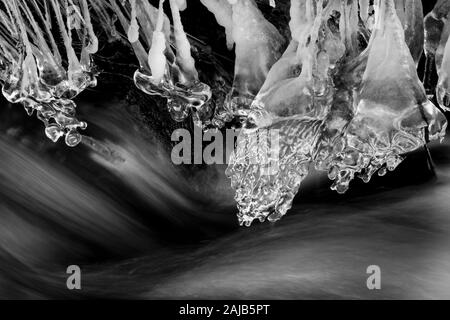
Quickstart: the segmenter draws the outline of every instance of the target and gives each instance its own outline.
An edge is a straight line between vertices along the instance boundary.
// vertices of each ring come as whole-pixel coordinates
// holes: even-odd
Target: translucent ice
[[[405,40],[411,52],[414,61],[418,64],[423,52],[424,36],[424,19],[422,1],[420,0],[395,0],[396,11],[399,18],[402,24],[405,34]]]
[[[128,38],[140,63],[140,69],[135,72],[134,79],[136,86],[145,93],[152,95],[157,95],[167,98],[167,107],[173,119],[177,121],[184,121],[190,114],[194,115],[193,119],[200,119],[195,115],[210,107],[207,103],[211,97],[211,91],[209,86],[199,81],[194,59],[191,54],[191,46],[181,20],[180,11],[186,8],[187,2],[178,0],[169,0],[173,22],[172,27],[163,9],[164,0],[160,0],[158,8],[153,7],[148,1],[137,0],[126,3],[116,0],[109,0],[111,7],[117,15],[122,28],[128,32]],[[202,118],[194,123],[201,126]]]
[[[91,21],[87,0],[71,0],[60,2],[53,0],[47,2],[42,0],[20,1],[15,0],[11,1],[2,0],[0,27],[1,57],[5,72],[2,76],[2,93],[11,103],[22,103],[30,116],[35,110],[39,119],[47,126],[45,131],[50,140],[57,141],[60,137],[65,136],[67,145],[74,146],[80,142],[76,130],[86,128],[86,123],[78,121],[75,117],[75,105],[71,100],[88,87],[97,85],[91,57],[98,49],[98,42]],[[54,36],[59,35],[64,42],[61,46]]]
[[[450,71],[450,55],[450,48],[449,44],[450,28],[449,18],[450,10],[450,3],[447,1],[438,1],[433,10],[427,16],[425,19],[426,45],[428,73],[429,73],[428,78],[432,76],[433,71],[432,67],[436,67],[439,78],[436,88],[436,96],[439,104],[444,110],[449,110],[450,102],[450,81],[449,77]],[[434,84],[430,84],[431,80],[426,78],[426,83],[428,88],[432,88]]]
[[[404,32],[400,21],[396,13],[393,0],[380,1],[375,28],[368,48],[369,52],[367,67],[365,71],[362,84],[355,101],[357,106],[345,137],[345,149],[338,154],[330,171],[330,178],[335,181],[332,188],[341,193],[347,190],[350,182],[356,174],[360,174],[363,181],[368,182],[373,174],[386,164],[387,170],[394,170],[401,160],[402,155],[418,148],[430,140],[440,139],[444,137],[447,124],[444,116],[439,111],[427,98],[423,87],[418,78],[414,63],[405,41]]]
[[[195,67],[195,62],[191,54],[191,47],[186,34],[183,27],[181,19],[178,5],[176,0],[170,0],[170,4],[171,8],[174,30],[174,34],[176,50],[176,56],[177,62],[183,74],[186,78],[181,81],[183,82],[192,83],[198,81],[198,75],[197,71]]]
[[[241,225],[249,226],[256,219],[262,222],[267,219],[272,222],[279,220],[291,208],[292,202],[302,182],[309,172],[312,150],[321,128],[321,121],[306,118],[304,119],[288,119],[282,120],[265,129],[251,130],[243,129],[238,139],[236,150],[231,157],[229,166],[226,173],[231,179],[231,184],[236,192],[235,199],[238,205],[238,218]]]
[[[437,67],[437,72],[441,73],[440,68],[442,64],[445,48],[449,34],[448,14],[450,13],[450,2],[446,0],[439,0],[431,12],[424,18],[425,42],[426,66],[424,84],[428,94],[434,94],[435,85],[434,80],[434,72]],[[437,89],[437,97],[439,102],[442,107],[446,108],[446,88],[444,88],[445,84],[446,71],[442,70],[443,74],[440,78],[440,84]]]
[[[446,0],[439,0],[436,4],[432,11],[426,16],[424,20],[425,40],[425,52],[428,54],[435,54],[441,42],[442,38],[442,34],[444,27],[445,22],[447,21],[448,15],[450,12],[450,3]],[[443,40],[446,41],[446,39]]]
[[[250,118],[254,125],[261,127],[269,126],[273,122],[283,118],[301,118],[306,116],[318,119],[323,119],[331,103],[331,98],[333,94],[333,87],[330,81],[329,72],[345,53],[345,46],[341,39],[337,23],[333,26],[334,19],[331,15],[334,6],[328,5],[322,8],[322,1],[318,1],[317,6],[307,16],[299,10],[301,17],[295,16],[290,20],[303,21],[300,23],[291,23],[294,31],[301,27],[303,32],[293,31],[298,38],[292,41],[285,53],[271,68],[263,85],[252,104]],[[293,15],[298,11],[292,10]]]
[[[225,104],[224,117],[242,116],[245,117],[248,113],[252,101],[262,86],[271,67],[280,58],[284,44],[284,40],[275,27],[270,23],[264,17],[253,0],[229,1],[232,6],[232,36],[235,43],[235,50],[236,56],[234,80],[232,89],[228,96]]]
[[[369,17],[369,12],[370,0],[359,0],[360,16],[363,23],[367,23],[367,21]]]
[[[160,1],[160,6],[158,14],[157,23],[154,30],[150,49],[148,56],[148,64],[153,78],[153,82],[157,84],[163,81],[166,72],[167,64],[167,60],[165,54],[166,47],[167,47],[165,35],[162,31],[164,18],[162,6],[164,1]]]
[[[0,82],[3,94],[10,102],[21,103],[29,115],[34,113],[45,125],[45,135],[54,142],[64,138],[67,145],[74,146],[82,142],[111,162],[120,161],[107,146],[78,132],[86,128],[86,123],[77,119],[74,98],[88,87],[96,84],[96,75],[92,60],[99,47],[93,24],[111,41],[118,41],[131,47],[140,66],[133,76],[136,86],[147,94],[167,98],[167,107],[173,119],[180,122],[191,116],[195,124],[204,128],[221,127],[228,121],[239,120],[242,127],[227,173],[236,192],[240,224],[249,225],[256,219],[275,221],[285,215],[310,168],[327,172],[333,182],[332,189],[344,193],[356,175],[367,182],[375,172],[382,176],[399,165],[405,155],[430,141],[442,139],[447,125],[445,118],[428,99],[435,93],[441,108],[450,109],[450,26],[449,20],[450,0],[439,0],[432,12],[423,19],[422,1],[416,0],[290,0],[290,38],[281,18],[277,23],[279,30],[268,21],[283,14],[285,7],[283,2],[255,0],[201,0],[202,4],[213,13],[218,24],[224,28],[228,49],[235,49],[235,67],[232,88],[228,72],[217,67],[207,71],[203,78],[216,77],[213,84],[214,94],[208,85],[200,82],[195,59],[206,56],[199,41],[185,32],[185,18],[201,18],[184,16],[192,2],[185,0],[160,0],[157,8],[148,0],[0,0]],[[423,42],[427,61],[424,86],[419,81],[416,68],[421,57]],[[434,70],[439,76],[438,84],[434,83]],[[268,4],[278,8],[269,11]],[[257,5],[266,10],[264,16]]]
[[[240,223],[249,226],[254,219],[275,221],[281,218],[289,209],[301,183],[308,173],[316,143],[322,129],[324,118],[328,111],[334,91],[328,73],[345,52],[345,47],[341,41],[338,26],[330,27],[333,19],[330,15],[334,6],[328,5],[323,8],[323,1],[318,1],[317,6],[311,1],[304,3],[292,1],[291,26],[293,36],[297,36],[297,41],[293,40],[283,55],[273,66],[269,72],[265,82],[252,105],[248,120],[238,139],[236,151],[231,158],[227,174],[231,179],[232,185],[236,190],[236,200],[238,204]],[[266,147],[261,135],[272,136],[271,143],[276,142],[276,146],[270,149],[276,156],[270,155],[266,163],[259,158],[267,154]],[[311,6],[308,11],[297,10],[302,4]]]
[[[446,44],[442,46],[444,50],[441,61],[437,58],[436,60],[438,76],[439,76],[439,80],[436,88],[436,92],[437,100],[440,106],[446,111],[450,111],[450,40],[449,42],[450,37],[447,37]],[[445,32],[443,37],[446,37],[450,32]],[[450,28],[450,23],[446,25]]]
[[[227,45],[230,50],[232,49],[234,42],[232,33],[233,29],[232,12],[232,7],[228,0],[200,0],[203,5],[208,8],[209,11],[213,13],[215,17],[218,24],[225,28],[225,30],[227,41]]]
[[[128,40],[132,43],[133,43],[139,40],[139,25],[137,19],[137,17],[136,0],[130,0],[131,6],[131,22],[128,31]]]
[[[362,10],[369,2],[345,1],[338,2],[298,0],[291,2],[291,31],[293,39],[285,53],[271,68],[264,84],[252,104],[247,121],[239,137],[236,150],[231,159],[227,174],[231,179],[239,209],[238,217],[241,224],[250,225],[254,219],[275,221],[282,217],[290,207],[293,199],[312,165],[318,170],[328,171],[330,179],[335,181],[332,188],[342,194],[348,189],[350,181],[358,174],[366,183],[377,170],[379,175],[385,175],[388,170],[394,170],[402,160],[403,155],[420,147],[430,140],[443,138],[447,123],[445,118],[427,98],[423,87],[418,78],[414,60],[405,39],[407,35],[397,15],[394,0],[376,2],[376,21],[371,27],[372,35],[367,45],[366,38],[370,35],[369,26],[358,24],[358,17],[367,18]],[[278,167],[271,161],[263,161],[268,149],[260,135],[277,134],[276,145],[271,151],[277,151]],[[403,6],[406,21],[415,21],[408,8]]]
[[[343,1],[340,6],[341,18],[339,28],[341,32],[341,36],[345,45],[345,53],[342,58],[331,73],[332,83],[334,87],[332,101],[331,105],[323,122],[323,127],[313,153],[313,159],[316,170],[328,171],[333,163],[335,156],[341,152],[344,145],[346,130],[355,112],[354,101],[355,92],[359,89],[367,63],[368,54],[366,49],[367,43],[359,41],[360,37],[365,37],[369,30],[354,24],[357,19],[356,0],[352,3]]]

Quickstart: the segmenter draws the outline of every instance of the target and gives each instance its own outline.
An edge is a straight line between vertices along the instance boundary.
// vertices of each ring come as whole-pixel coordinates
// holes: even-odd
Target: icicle
[[[354,114],[354,103],[355,89],[360,87],[364,72],[366,68],[368,55],[365,47],[357,44],[357,37],[361,29],[355,28],[354,19],[357,14],[356,9],[356,1],[353,2],[341,1],[341,17],[345,15],[346,19],[341,19],[339,27],[342,32],[343,39],[343,43],[346,43],[345,53],[339,63],[335,66],[332,74],[333,96],[330,109],[323,122],[323,128],[313,152],[313,159],[316,170],[325,171],[333,171],[332,168],[335,157],[341,153],[345,144],[346,129]]]
[[[131,43],[134,52],[139,62],[140,68],[146,72],[150,73],[151,71],[148,64],[148,51],[145,49],[143,44],[138,39],[138,41]],[[120,24],[124,30],[129,30],[130,26],[127,19],[115,0],[108,0],[117,17]],[[96,9],[102,20],[100,21],[104,22],[103,14],[101,10],[101,6]],[[149,32],[149,34],[153,34],[153,27]]]
[[[232,4],[233,14],[233,38],[236,44],[235,52],[236,50],[235,75],[232,90],[228,96],[225,105],[225,113],[224,118],[236,116],[245,117],[248,113],[252,101],[262,86],[270,69],[279,58],[285,42],[275,27],[266,20],[256,5],[253,0],[241,0],[239,1],[228,1]]]
[[[354,176],[359,173],[364,181],[368,182],[373,174],[387,163],[389,170],[393,170],[400,161],[402,154],[413,151],[426,143],[425,138],[425,130],[431,140],[443,138],[447,124],[445,118],[439,111],[427,98],[417,75],[414,62],[405,41],[405,35],[400,21],[396,13],[393,0],[381,1],[375,27],[369,46],[369,54],[367,66],[363,79],[362,88],[358,95],[356,113],[349,126],[346,136],[346,147],[335,160],[335,165],[330,172],[330,178],[336,181],[331,188],[341,193],[345,192]]]
[[[84,49],[82,50],[86,51],[86,56],[91,55],[97,53],[98,49],[98,39],[94,31],[94,30],[91,19],[87,0],[77,0],[79,1],[82,8],[82,11],[84,26],[87,32],[87,37],[85,45],[84,43]]]
[[[173,33],[168,19],[164,13],[163,5],[165,0],[160,0],[158,10],[145,1],[132,1],[129,6],[116,0],[109,0],[111,7],[117,15],[120,24],[127,34],[133,49],[140,63],[140,68],[134,73],[134,82],[139,89],[150,95],[157,95],[167,98],[167,107],[173,119],[177,121],[183,121],[192,113],[195,125],[202,126],[200,114],[205,113],[209,107],[205,105],[211,97],[210,87],[198,81],[198,74],[195,68],[195,62],[191,54],[191,46],[182,25],[180,14],[180,9],[185,8],[186,2],[175,0],[170,0],[170,5],[174,22]],[[132,25],[139,25],[139,30]],[[169,42],[174,39],[174,43]]]
[[[68,74],[69,82],[73,81],[75,74],[81,72],[82,68],[72,45],[71,28],[70,23],[70,19],[76,17],[67,17],[66,23],[64,23],[64,19],[61,11],[60,4],[55,0],[50,0],[53,10],[55,14],[60,33],[63,39],[64,45],[66,50],[67,58],[69,65],[68,70]],[[67,10],[67,6],[65,9]]]
[[[393,0],[375,2],[376,17],[368,50],[359,42],[359,35],[369,33],[358,25],[358,1],[343,0],[340,7],[336,9],[336,3],[327,2],[324,8],[321,1],[291,0],[291,32],[294,39],[282,57],[272,66],[261,89],[253,102],[248,119],[239,137],[237,147],[226,173],[231,179],[239,209],[238,217],[241,224],[249,226],[255,219],[275,221],[282,217],[290,207],[301,183],[308,173],[311,163],[318,170],[328,170],[330,180],[336,180],[331,188],[343,194],[348,188],[350,181],[358,174],[366,183],[376,171],[381,177],[401,164],[403,154],[414,150],[426,143],[425,136],[431,140],[442,139],[447,125],[445,118],[427,98],[417,76],[415,64],[405,40],[406,36],[396,12]],[[265,131],[279,133],[275,148],[260,142]],[[275,150],[278,167],[271,161],[265,163],[261,157]],[[414,21],[412,17],[405,6],[405,21]],[[334,25],[338,16],[340,16],[339,26]]]
[[[433,9],[425,18],[425,51],[427,59],[424,83],[429,94],[433,93],[434,84],[433,77],[434,70],[436,70],[439,77],[436,87],[436,95],[439,105],[445,110],[450,110],[450,82],[449,78],[450,72],[450,46],[449,44],[450,30],[449,16],[450,12],[450,3],[447,1],[439,0]]]
[[[437,101],[442,108],[447,111],[450,111],[450,35],[447,39],[442,60],[439,64],[438,69],[438,74],[439,78],[436,90]]]
[[[45,125],[45,132],[48,138],[55,142],[64,136],[67,145],[72,147],[80,142],[80,136],[76,129],[84,130],[88,124],[78,121],[75,117],[75,104],[67,98],[73,98],[87,87],[95,84],[95,79],[91,71],[91,62],[90,55],[96,52],[98,48],[98,41],[94,33],[86,0],[69,0],[59,3],[53,0],[49,3],[41,0],[31,0],[28,2],[2,1],[7,12],[2,14],[6,19],[0,23],[0,33],[7,28],[13,31],[10,35],[2,34],[6,39],[0,47],[8,52],[4,55],[9,57],[9,75],[3,78],[2,94],[10,101],[14,103],[22,103],[26,111],[30,116],[35,110],[37,116]],[[57,31],[62,37],[69,66],[68,70],[64,69],[60,51],[52,33]],[[74,48],[72,35],[75,31],[81,44],[80,61]],[[15,42],[22,44],[20,49],[8,47],[9,43]],[[53,24],[50,15],[56,16],[56,24]],[[14,25],[18,27],[9,27]]]
[[[224,0],[200,0],[203,5],[211,12],[213,13],[215,17],[218,24],[225,28],[226,37],[227,41],[227,46],[230,51],[233,47],[234,42],[233,35],[232,7],[228,1]]]
[[[369,11],[370,0],[359,0],[359,4],[360,16],[361,20],[365,23],[367,22],[369,15]]]
[[[352,0],[350,1],[345,0],[341,0],[340,13],[341,13],[340,22],[339,26],[340,26],[341,39],[347,48],[349,53],[353,55],[356,50],[357,52],[358,34],[359,28],[358,21],[358,17],[357,2]]]
[[[187,7],[187,0],[176,0],[177,8],[178,6],[179,11],[184,11]]]
[[[397,14],[402,24],[405,34],[405,40],[417,65],[419,62],[423,52],[424,36],[424,17],[423,13],[422,0],[395,0],[395,5]]]
[[[120,34],[115,27],[115,23],[118,17],[109,13],[109,9],[115,5],[108,0],[88,0],[90,5],[90,13],[94,16],[98,23],[98,27],[102,28],[107,37],[107,41],[112,42],[120,39]]]
[[[297,41],[292,41],[285,53],[270,69],[264,84],[253,102],[247,121],[239,136],[237,147],[226,173],[232,182],[232,186],[235,190],[239,211],[238,215],[240,223],[249,226],[254,219],[276,221],[286,214],[289,209],[302,181],[307,176],[317,138],[321,131],[323,119],[328,112],[333,94],[333,90],[328,74],[329,68],[341,58],[345,51],[338,34],[328,29],[328,18],[334,6],[330,4],[323,8],[323,1],[318,1],[315,7],[311,1],[301,3],[293,1],[291,5],[291,22],[292,34],[297,36]],[[266,162],[260,158],[268,153],[260,138],[267,133],[277,133],[276,145],[267,149],[276,153],[276,160]]]
[[[164,15],[163,14],[163,8],[164,0],[160,0],[159,9],[159,13],[156,28],[153,34],[152,45],[149,52],[148,59],[148,63],[150,67],[154,81],[158,83],[162,81],[166,71],[166,67],[167,61],[164,52],[166,48],[166,41],[164,33],[162,32]]]
[[[307,11],[311,11],[307,10],[308,2],[310,0],[291,0],[290,15],[291,19],[289,25],[291,31],[292,39],[298,42],[302,42],[302,40],[308,32],[311,26],[311,22],[313,18]]]
[[[131,23],[128,32],[128,40],[132,43],[138,41],[139,37],[139,27],[137,19],[136,6],[136,0],[130,0],[131,6]]]
[[[174,27],[174,32],[175,42],[177,53],[177,62],[186,78],[184,81],[191,83],[198,80],[198,75],[197,71],[195,67],[195,62],[191,55],[191,47],[186,35],[182,24],[177,2],[177,0],[170,0],[170,4],[171,8]]]
[[[330,68],[340,60],[345,51],[345,47],[341,42],[337,33],[333,33],[328,27],[328,22],[325,18],[331,12],[330,7],[322,8],[322,1],[317,2],[317,15],[308,25],[304,23],[305,29],[301,40],[292,42],[283,56],[273,65],[268,74],[265,82],[255,99],[251,108],[258,111],[250,117],[256,126],[266,125],[280,117],[302,117],[307,116],[315,118],[322,118],[326,113],[330,103],[329,99],[332,94],[328,73]],[[292,27],[297,28],[293,23]],[[310,29],[310,33],[305,31]]]
[[[426,56],[426,67],[424,80],[424,84],[428,94],[434,94],[435,82],[434,84],[433,75],[436,69],[440,67],[439,56],[436,56],[439,49],[441,56],[443,53],[447,37],[443,34],[446,23],[448,26],[447,17],[450,12],[450,2],[446,0],[439,0],[431,12],[424,18],[425,40],[424,48]]]

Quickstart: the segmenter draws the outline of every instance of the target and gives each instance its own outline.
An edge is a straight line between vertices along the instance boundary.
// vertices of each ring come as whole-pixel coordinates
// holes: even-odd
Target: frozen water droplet
[[[129,29],[128,32],[128,39],[130,43],[134,43],[134,42],[138,41],[139,37],[139,27],[136,22],[136,24],[131,24]]]
[[[56,124],[49,124],[45,129],[45,133],[48,138],[55,143],[64,135],[64,130],[62,130],[60,126]]]
[[[187,0],[175,0],[177,1],[177,5],[180,11],[184,11],[187,7]]]
[[[66,145],[70,147],[75,147],[81,142],[82,138],[81,134],[75,131],[71,131],[66,134],[65,141]]]
[[[86,129],[88,125],[87,122],[83,122],[83,121],[79,123],[79,127],[81,130],[85,130]]]
[[[387,169],[388,168],[384,167],[380,169],[379,168],[378,174],[380,177],[385,176],[387,173]]]

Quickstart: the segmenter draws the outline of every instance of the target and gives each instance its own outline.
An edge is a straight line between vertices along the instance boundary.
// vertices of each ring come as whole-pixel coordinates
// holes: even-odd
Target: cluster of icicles
[[[280,58],[276,49],[269,52],[275,59],[250,104],[246,122],[227,172],[236,191],[240,223],[249,226],[255,219],[277,221],[289,210],[302,182],[311,168],[328,172],[329,179],[334,181],[331,188],[340,193],[346,192],[351,181],[357,176],[367,183],[376,172],[381,176],[395,169],[403,160],[402,155],[415,150],[432,140],[443,140],[447,123],[445,117],[429,99],[415,69],[423,53],[424,35],[424,21],[422,3],[418,0],[353,0],[337,1],[315,0],[291,0],[290,43]],[[279,139],[275,145],[278,149],[277,167],[270,161],[264,165],[250,160],[257,155],[254,136],[262,129],[279,129]],[[448,11],[447,3],[440,2],[431,14],[432,18],[445,23]],[[449,37],[443,32],[436,37]],[[276,43],[279,39],[273,38],[270,43]],[[436,11],[447,12],[439,16]],[[267,165],[275,169],[267,170]]]
[[[417,73],[417,66],[422,55],[424,42],[431,48],[426,51],[429,69],[435,62],[440,78],[436,93],[443,109],[447,108],[447,75],[444,70],[450,70],[444,48],[449,36],[446,23],[450,2],[441,1],[425,20],[430,28],[425,31],[427,40],[424,39],[424,21],[422,3],[418,0],[353,0],[337,1],[315,0],[291,0],[291,17],[290,26],[292,38],[286,51],[274,62],[250,105],[248,116],[227,172],[236,191],[240,223],[249,226],[255,219],[277,221],[289,210],[302,182],[311,168],[328,172],[329,179],[334,181],[331,188],[339,193],[347,192],[351,181],[357,176],[367,183],[376,172],[381,176],[394,169],[401,163],[403,155],[417,149],[431,140],[443,140],[447,124],[446,118],[429,99]],[[275,170],[267,170],[267,165],[274,166],[270,161],[263,165],[248,160],[256,156],[254,138],[262,128],[279,129],[280,135],[277,144],[279,159]]]
[[[443,139],[447,125],[446,118],[432,102],[417,74],[417,66],[425,49],[427,68],[424,83],[428,90],[434,89],[441,109],[448,110],[450,102],[450,22],[450,0],[439,0],[433,11],[424,18],[421,0],[290,0],[290,37],[283,36],[264,16],[254,0],[198,0],[215,16],[217,23],[224,29],[228,48],[235,51],[235,73],[231,91],[221,100],[215,97],[211,87],[200,81],[192,53],[191,40],[184,30],[181,15],[191,0],[168,0],[172,19],[166,17],[163,0],[155,7],[147,0],[1,0],[0,47],[0,79],[5,97],[11,102],[23,104],[30,114],[35,110],[46,126],[46,135],[54,141],[65,135],[68,146],[73,146],[80,142],[81,136],[76,130],[86,128],[86,123],[76,120],[73,99],[80,92],[96,83],[91,57],[99,47],[91,21],[95,19],[106,35],[129,42],[141,66],[134,74],[135,85],[146,94],[162,96],[167,99],[167,108],[174,120],[183,121],[191,116],[195,124],[204,128],[221,128],[230,121],[240,119],[242,129],[227,172],[236,191],[239,223],[249,226],[255,219],[277,221],[289,210],[302,181],[311,169],[327,172],[333,182],[332,189],[345,193],[356,176],[368,182],[374,174],[384,175],[398,166],[406,153],[416,150],[430,141]],[[258,160],[262,153],[257,137],[268,130],[276,130],[279,135],[276,142],[265,146],[278,156],[265,163]],[[433,69],[437,71],[439,79],[438,85],[431,85]],[[274,8],[277,1],[267,1]]]
[[[79,144],[82,138],[78,130],[86,128],[87,124],[75,118],[76,106],[72,99],[89,86],[96,86],[96,79],[92,68],[91,55],[97,52],[98,44],[91,22],[87,0],[1,0],[0,5],[0,80],[4,97],[12,103],[21,103],[30,116],[36,111],[37,116],[45,125],[45,132],[48,138],[55,142],[64,136],[67,146],[75,146]],[[75,42],[79,44],[78,49],[73,48]]]

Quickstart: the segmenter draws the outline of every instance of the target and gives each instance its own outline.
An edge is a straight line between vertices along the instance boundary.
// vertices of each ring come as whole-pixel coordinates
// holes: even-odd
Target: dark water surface
[[[228,298],[289,299],[314,298],[450,298],[450,144],[433,145],[430,150],[436,166],[436,178],[430,172],[423,149],[409,156],[394,173],[375,178],[369,185],[356,181],[347,195],[339,196],[328,190],[329,180],[314,173],[305,183],[293,209],[277,224],[256,224],[250,228],[239,228],[236,221],[232,190],[223,173],[224,166],[188,169],[172,166],[166,148],[160,145],[149,130],[139,125],[129,108],[115,100],[100,106],[80,105],[90,124],[89,135],[100,138],[103,144],[113,150],[115,157],[105,157],[84,146],[72,149],[45,141],[39,122],[29,119],[29,128],[23,128],[20,106],[10,106],[3,112],[0,130],[0,298]],[[82,268],[82,290],[75,292],[66,289],[66,267],[74,263]],[[382,290],[370,292],[366,286],[366,268],[370,265],[379,265],[382,273]]]

